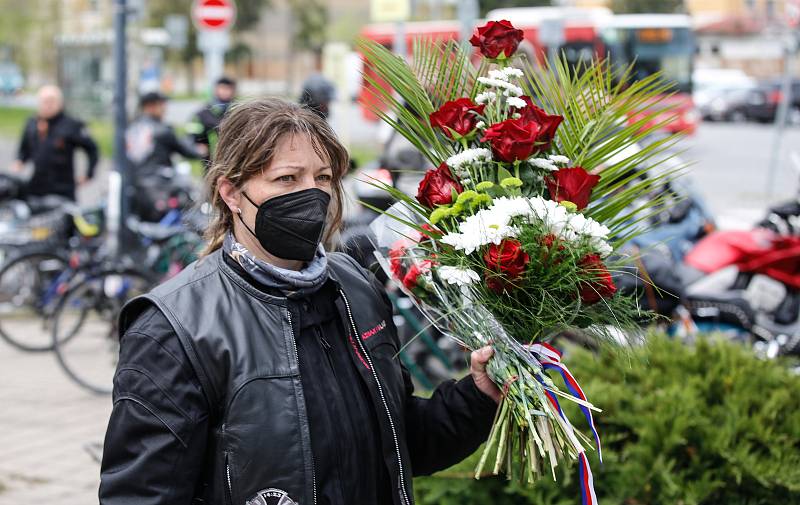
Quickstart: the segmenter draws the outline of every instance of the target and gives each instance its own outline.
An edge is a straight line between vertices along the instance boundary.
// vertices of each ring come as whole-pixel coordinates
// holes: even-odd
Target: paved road
[[[53,357],[47,354],[28,354],[16,351],[0,340],[0,478],[0,505],[23,505],[35,503],[54,503],[66,505],[82,505],[96,503],[99,465],[92,459],[91,453],[102,439],[111,404],[109,399],[90,395],[71,383],[58,367]],[[725,226],[746,227],[759,217],[768,203],[793,196],[798,188],[798,177],[789,166],[788,149],[800,145],[800,129],[791,130],[784,141],[785,153],[776,180],[776,194],[770,199],[766,193],[766,175],[772,131],[767,127],[752,125],[727,125],[709,124],[703,126],[697,135],[686,143],[690,149],[685,158],[696,161],[691,175]],[[337,124],[347,123],[353,141],[376,143],[375,128],[359,119],[352,110],[340,114]],[[80,194],[81,200],[87,202],[102,197],[105,165],[98,180]],[[0,167],[5,166],[13,152],[13,142],[0,140]],[[173,111],[177,115],[193,109],[194,104]]]
[[[771,197],[767,192],[769,169],[774,132],[770,125],[749,125],[705,123],[697,134],[686,142],[688,150],[684,158],[695,163],[689,174],[725,228],[746,228],[759,219],[770,204],[795,197],[800,189],[800,166],[794,167],[790,158],[793,151],[800,162],[800,128],[788,129],[782,142],[783,147]]]
[[[111,406],[110,398],[90,395],[71,383],[60,369],[52,355],[23,353],[13,349],[4,342],[0,342],[0,460],[0,505],[56,504],[63,505],[86,505],[98,502],[99,463],[94,460],[92,454],[98,454]]]

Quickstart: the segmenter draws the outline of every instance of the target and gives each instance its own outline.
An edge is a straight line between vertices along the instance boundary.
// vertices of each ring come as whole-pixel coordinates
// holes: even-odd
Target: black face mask
[[[329,194],[317,188],[304,190],[286,194],[271,198],[258,205],[244,193],[245,198],[258,209],[255,222],[255,230],[250,229],[239,214],[242,223],[258,240],[262,247],[268,252],[281,259],[307,261],[311,261],[315,255],[324,231],[330,198]]]

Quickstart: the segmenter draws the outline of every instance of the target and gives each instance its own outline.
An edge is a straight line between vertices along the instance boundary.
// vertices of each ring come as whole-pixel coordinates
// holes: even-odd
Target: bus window
[[[613,41],[609,46],[614,48],[617,61],[626,65],[633,64],[631,78],[635,80],[642,79],[660,71],[664,79],[672,84],[674,91],[687,93],[691,92],[691,77],[694,46],[692,35],[688,28],[679,28],[650,27],[646,28],[628,28],[612,30],[607,43]]]

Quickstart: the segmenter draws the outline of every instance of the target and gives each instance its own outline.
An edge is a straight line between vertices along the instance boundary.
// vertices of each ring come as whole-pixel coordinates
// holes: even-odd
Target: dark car
[[[761,122],[774,122],[776,117],[778,106],[782,99],[782,83],[779,81],[770,81],[761,84],[754,90],[749,95],[747,104],[745,108],[745,113],[749,119]],[[800,125],[800,79],[793,79],[791,83],[787,121],[789,124]]]

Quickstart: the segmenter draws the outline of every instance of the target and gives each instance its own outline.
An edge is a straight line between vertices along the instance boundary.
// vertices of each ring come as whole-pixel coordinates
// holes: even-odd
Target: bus
[[[694,40],[689,16],[668,14],[615,15],[605,8],[542,7],[524,7],[492,10],[478,24],[491,20],[508,19],[525,34],[519,49],[532,62],[542,64],[550,54],[562,54],[570,64],[576,65],[607,57],[616,68],[633,67],[629,77],[635,81],[659,71],[671,85],[672,95],[655,101],[653,107],[673,107],[669,112],[676,118],[665,128],[670,132],[694,133],[701,119],[691,99]],[[456,21],[407,22],[404,29],[407,47],[417,38],[431,38],[435,40],[458,39],[461,25]],[[366,25],[360,34],[364,37],[392,49],[395,25],[391,24]],[[366,105],[374,105],[376,99],[370,91],[370,84],[364,79],[359,97],[364,115],[369,119],[377,119]],[[552,26],[559,26],[560,44],[556,47],[547,46],[548,38],[552,41]]]

